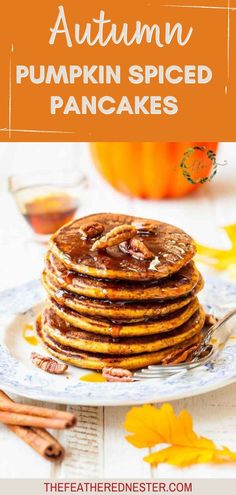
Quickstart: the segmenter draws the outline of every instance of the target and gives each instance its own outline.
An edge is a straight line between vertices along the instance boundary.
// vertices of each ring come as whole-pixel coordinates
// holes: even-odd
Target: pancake
[[[105,367],[118,367],[133,370],[156,364],[162,364],[164,360],[174,359],[174,353],[184,352],[186,350],[190,350],[190,353],[200,342],[200,334],[197,334],[187,341],[175,346],[152,353],[144,353],[139,355],[123,356],[110,356],[88,352],[77,351],[74,349],[59,344],[47,335],[41,324],[41,317],[38,317],[36,326],[39,339],[47,351],[57,358],[71,365],[84,369],[101,370]]]
[[[50,243],[50,249],[55,255],[67,268],[76,272],[98,278],[126,280],[158,280],[168,276],[178,271],[192,259],[195,253],[195,246],[191,237],[177,227],[159,221],[149,220],[120,214],[102,213],[88,216],[68,223],[52,236]],[[101,249],[91,250],[94,246],[94,240],[108,234],[113,228],[131,224],[136,227],[139,239],[144,243],[149,252],[153,253],[153,259],[138,259],[122,250],[118,244]],[[87,225],[89,226],[91,237],[82,235]],[[98,228],[98,236],[93,236],[91,232],[96,224]],[[120,243],[125,239],[121,238]]]
[[[115,366],[130,369],[136,369],[153,364],[186,360],[200,343],[205,317],[203,308],[199,304],[196,294],[203,286],[203,280],[192,259],[195,253],[195,246],[192,238],[178,228],[162,222],[109,213],[92,215],[70,222],[52,236],[46,256],[42,281],[47,293],[47,300],[45,308],[37,324],[37,332],[42,343],[48,351],[61,360],[80,367],[99,370],[106,366]]]
[[[154,318],[166,315],[184,307],[192,301],[195,296],[202,288],[201,280],[192,292],[185,296],[171,300],[157,301],[146,301],[140,302],[136,301],[132,302],[126,301],[115,301],[103,300],[88,298],[74,294],[63,289],[60,289],[51,282],[45,272],[42,277],[43,284],[47,293],[51,299],[55,301],[66,310],[68,308],[85,315],[103,317],[113,320],[125,322],[130,320],[135,321],[142,321],[148,318]]]
[[[112,281],[94,278],[85,276],[81,276],[64,268],[62,264],[53,256],[49,256],[46,260],[46,266],[45,271],[47,279],[53,284],[61,288],[80,295],[93,298],[115,300],[139,300],[175,298],[180,297],[187,294],[193,290],[201,279],[201,277],[194,263],[190,262],[170,278],[168,278],[155,282],[148,283],[142,282]]]
[[[148,319],[143,322],[128,322],[130,323],[114,322],[101,317],[94,318],[79,314],[72,310],[64,308],[52,300],[49,300],[49,306],[51,310],[52,319],[57,316],[58,320],[56,323],[52,322],[52,328],[54,324],[62,326],[64,325],[64,331],[68,331],[68,326],[71,325],[78,329],[97,334],[111,336],[114,338],[151,335],[169,331],[180,326],[188,320],[196,311],[199,307],[199,303],[197,298],[196,298],[184,308],[180,309],[173,313],[164,317],[157,319]]]
[[[67,324],[56,315],[52,309],[44,309],[42,317],[42,326],[45,333],[56,342],[64,346],[79,350],[97,353],[117,355],[125,355],[155,352],[168,347],[187,341],[202,330],[205,319],[204,310],[200,307],[187,322],[171,332],[165,332],[155,335],[150,336],[115,339],[110,336],[100,335],[85,331],[80,330]]]

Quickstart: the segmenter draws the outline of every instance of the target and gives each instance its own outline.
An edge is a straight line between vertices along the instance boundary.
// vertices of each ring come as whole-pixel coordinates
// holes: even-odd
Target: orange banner
[[[87,0],[83,2],[76,0],[44,0],[33,2],[29,0],[10,0],[2,6],[1,48],[0,61],[1,72],[0,89],[1,106],[0,125],[0,141],[176,141],[234,141],[236,137],[235,125],[236,95],[236,0],[177,0],[129,1]]]

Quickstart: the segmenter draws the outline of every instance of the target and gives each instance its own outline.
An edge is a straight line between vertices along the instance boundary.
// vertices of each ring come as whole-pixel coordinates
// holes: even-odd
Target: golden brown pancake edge
[[[60,321],[64,322],[65,328],[69,325],[74,326],[76,329],[97,334],[112,336],[113,338],[117,338],[141,336],[151,335],[170,331],[180,326],[184,323],[188,321],[190,317],[194,314],[199,307],[199,302],[197,298],[194,298],[188,305],[175,311],[176,312],[154,319],[147,319],[142,322],[116,322],[103,318],[94,318],[90,316],[80,315],[71,310],[65,310],[52,300],[48,300],[48,306],[59,319]]]
[[[113,281],[94,278],[81,275],[70,271],[71,283],[67,274],[64,280],[59,271],[55,272],[55,265],[53,266],[51,261],[46,258],[45,274],[50,281],[62,289],[66,289],[73,293],[87,297],[110,300],[128,300],[169,299],[180,297],[192,291],[201,280],[201,276],[194,263],[191,262],[170,277],[156,281],[143,282],[131,281]]]
[[[203,309],[199,308],[187,322],[177,329],[171,332],[149,336],[141,337],[133,337],[118,339],[113,339],[107,336],[95,334],[75,329],[64,332],[53,326],[50,321],[46,318],[47,314],[43,313],[42,327],[46,334],[61,345],[83,351],[106,354],[116,354],[120,355],[139,354],[146,352],[154,352],[158,350],[178,344],[190,338],[201,331],[204,324],[205,318]]]
[[[71,365],[84,369],[88,369],[100,371],[107,366],[116,367],[133,370],[149,366],[149,365],[160,364],[171,355],[175,350],[179,350],[183,351],[190,346],[198,345],[200,341],[200,334],[194,335],[190,340],[176,346],[152,353],[146,353],[138,355],[124,356],[105,356],[101,354],[99,355],[87,352],[79,352],[68,348],[64,348],[57,343],[47,337],[47,336],[43,331],[41,327],[41,318],[38,316],[37,323],[37,334],[44,348],[55,357]]]
[[[50,299],[52,299],[60,305],[85,315],[109,318],[115,320],[124,320],[141,321],[147,318],[152,318],[160,316],[164,316],[177,310],[187,305],[203,287],[202,278],[201,277],[193,290],[185,295],[178,298],[159,300],[151,300],[119,301],[115,300],[111,301],[103,299],[89,298],[85,296],[80,296],[65,289],[61,289],[54,284],[44,271],[42,277],[42,281],[45,289]]]

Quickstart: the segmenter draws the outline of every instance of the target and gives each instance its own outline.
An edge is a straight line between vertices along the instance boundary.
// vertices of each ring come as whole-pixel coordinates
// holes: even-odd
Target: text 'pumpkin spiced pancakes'
[[[205,319],[204,312],[196,296],[203,286],[203,280],[192,260],[195,253],[195,246],[193,240],[179,228],[157,221],[116,214],[96,214],[71,222],[60,229],[51,239],[46,257],[42,280],[48,296],[47,303],[37,322],[38,335],[46,349],[57,358],[79,367],[100,370],[108,366],[135,369],[154,364],[188,360],[200,342]]]

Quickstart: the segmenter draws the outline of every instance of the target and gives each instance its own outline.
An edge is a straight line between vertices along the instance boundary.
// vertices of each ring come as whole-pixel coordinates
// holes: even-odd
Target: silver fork
[[[133,374],[133,379],[137,381],[149,379],[165,378],[170,377],[171,380],[178,378],[189,370],[198,368],[209,363],[215,363],[230,337],[233,335],[233,329],[227,329],[226,322],[236,315],[236,308],[229,312],[216,323],[209,328],[205,333],[204,338],[198,350],[194,354],[192,360],[184,363],[168,365],[151,365],[138,371]],[[211,345],[210,342],[213,335],[217,338],[217,346]]]

